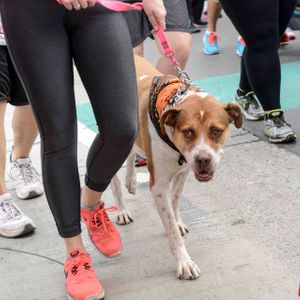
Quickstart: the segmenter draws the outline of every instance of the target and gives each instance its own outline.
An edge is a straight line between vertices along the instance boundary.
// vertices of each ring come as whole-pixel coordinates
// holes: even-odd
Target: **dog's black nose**
[[[209,169],[212,159],[212,156],[209,154],[199,155],[196,160],[196,162],[200,171],[203,171]]]

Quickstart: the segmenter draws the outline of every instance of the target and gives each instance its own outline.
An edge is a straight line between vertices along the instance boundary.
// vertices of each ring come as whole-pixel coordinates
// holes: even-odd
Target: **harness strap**
[[[167,135],[162,134],[159,114],[157,110],[156,104],[159,92],[165,87],[169,84],[169,82],[175,79],[179,79],[176,76],[172,75],[168,75],[164,76],[155,76],[153,79],[152,87],[151,87],[149,100],[149,112],[150,118],[155,129],[160,138],[174,150],[179,153],[178,164],[181,166],[186,160],[182,153],[180,151],[176,146],[169,138]],[[177,92],[178,91],[174,91],[170,98],[172,99],[175,96]]]

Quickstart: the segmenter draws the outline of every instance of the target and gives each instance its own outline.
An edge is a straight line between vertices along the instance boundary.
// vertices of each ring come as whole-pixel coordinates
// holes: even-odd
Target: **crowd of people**
[[[103,299],[104,291],[93,270],[92,263],[82,241],[80,219],[86,224],[91,239],[98,250],[109,257],[122,253],[122,242],[119,232],[107,215],[107,209],[101,199],[103,193],[131,150],[137,130],[136,86],[133,53],[143,56],[143,41],[151,35],[151,30],[159,26],[165,29],[167,37],[182,68],[187,64],[192,42],[191,34],[199,31],[207,26],[203,40],[203,50],[206,55],[220,54],[217,32],[217,23],[224,11],[238,32],[236,52],[241,58],[240,83],[232,94],[247,120],[264,120],[265,133],[271,142],[282,143],[295,141],[296,135],[291,125],[286,122],[280,101],[281,70],[278,52],[278,46],[296,38],[288,26],[293,13],[300,13],[295,0],[262,0],[258,3],[251,0],[208,0],[206,5],[204,0],[144,0],[144,11],[129,11],[125,13],[114,12],[92,0],[26,0],[26,8],[21,0],[0,0],[0,8],[5,35],[0,25],[0,237],[17,237],[35,230],[34,222],[20,210],[5,186],[6,142],[4,127],[5,110],[8,103],[15,106],[12,123],[14,138],[11,153],[9,176],[16,182],[16,196],[21,199],[29,199],[43,194],[44,190],[60,236],[64,239],[67,255],[65,266],[67,295],[73,299]],[[87,160],[87,170],[84,187],[80,187],[77,160],[77,136],[73,73],[73,61],[76,66],[89,96],[99,131],[90,149]],[[30,151],[39,131],[41,137],[42,149],[42,178],[31,162]],[[157,69],[164,74],[176,73],[166,58],[160,44],[156,42],[161,55],[156,64]],[[112,77],[118,84],[118,89],[111,88]],[[130,4],[138,1],[126,0]]]

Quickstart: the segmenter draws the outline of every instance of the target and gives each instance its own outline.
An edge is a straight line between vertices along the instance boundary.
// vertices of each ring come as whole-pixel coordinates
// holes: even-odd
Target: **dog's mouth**
[[[209,181],[213,178],[214,172],[200,171],[202,172],[195,172],[195,177],[198,181],[203,182],[207,182]]]

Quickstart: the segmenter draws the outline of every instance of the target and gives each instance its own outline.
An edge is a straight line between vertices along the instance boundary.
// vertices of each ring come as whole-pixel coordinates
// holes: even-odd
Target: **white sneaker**
[[[17,183],[16,190],[17,197],[21,199],[30,199],[42,195],[44,191],[40,176],[36,169],[33,166],[30,158],[21,158],[14,161],[11,160],[11,168],[8,174],[8,176],[12,179]]]
[[[26,234],[35,230],[35,226],[32,220],[21,212],[21,211],[17,206],[12,199],[10,194],[6,193],[0,197],[0,236],[14,238],[12,237],[17,237]]]

